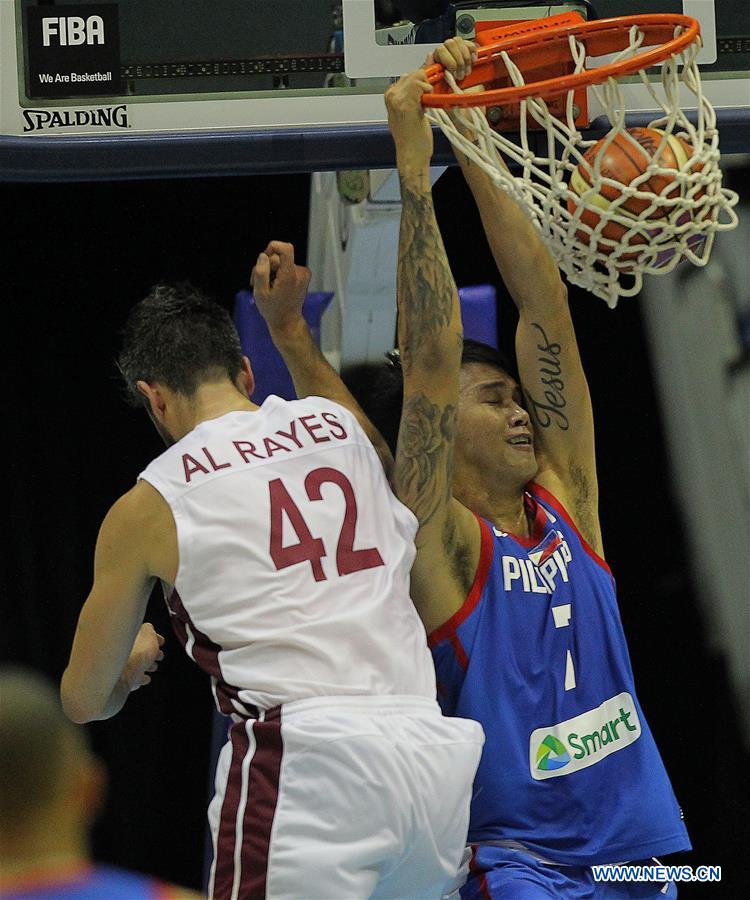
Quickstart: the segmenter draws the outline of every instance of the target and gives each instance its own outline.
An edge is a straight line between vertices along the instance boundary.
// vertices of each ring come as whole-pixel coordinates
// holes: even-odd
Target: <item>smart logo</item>
[[[629,693],[624,692],[603,702],[599,707],[557,724],[537,729],[531,734],[529,748],[529,760],[531,776],[536,780],[565,776],[595,764],[635,742],[641,735],[641,726],[633,699]]]
[[[553,735],[549,734],[544,739],[539,747],[536,757],[537,769],[544,771],[549,771],[562,768],[570,762],[570,757],[563,743]]]

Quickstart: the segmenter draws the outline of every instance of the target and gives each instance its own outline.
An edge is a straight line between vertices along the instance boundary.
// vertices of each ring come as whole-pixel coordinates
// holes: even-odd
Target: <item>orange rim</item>
[[[572,35],[583,39],[588,57],[598,57],[624,50],[629,44],[629,31],[635,25],[643,32],[646,49],[627,60],[573,74],[544,78],[519,86],[512,86],[463,94],[454,93],[445,80],[443,67],[437,63],[426,70],[427,78],[434,87],[434,92],[423,94],[423,106],[443,108],[487,106],[499,106],[516,103],[531,96],[547,97],[629,75],[661,62],[698,40],[700,35],[700,23],[692,17],[676,14],[646,14],[598,20],[547,28],[509,36],[479,48],[472,72],[460,84],[464,89],[509,76],[500,53],[505,50],[524,75],[563,63],[571,63],[571,57],[568,39]],[[686,30],[674,37],[676,26]]]

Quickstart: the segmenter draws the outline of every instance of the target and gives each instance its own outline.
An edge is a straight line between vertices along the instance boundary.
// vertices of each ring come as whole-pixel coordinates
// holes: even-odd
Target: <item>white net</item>
[[[634,296],[641,290],[643,273],[664,275],[685,259],[700,267],[707,263],[716,231],[735,228],[737,195],[722,186],[715,110],[703,94],[696,58],[700,46],[697,42],[662,62],[660,80],[652,83],[643,69],[637,74],[662,113],[647,125],[657,131],[647,136],[648,152],[626,128],[626,109],[621,86],[615,78],[590,87],[611,123],[611,130],[600,142],[585,139],[575,123],[578,113],[572,89],[565,95],[565,117],[554,117],[544,99],[532,96],[520,103],[520,137],[517,142],[493,130],[481,108],[454,109],[427,108],[427,117],[441,128],[454,145],[487,172],[495,182],[526,209],[556,261],[571,282],[585,288],[614,307],[621,296]],[[631,144],[641,172],[626,184],[603,173],[603,162],[611,148],[628,150]],[[645,37],[636,25],[629,31],[629,46],[612,58],[613,63],[631,57],[640,51]],[[573,35],[567,38],[576,73],[586,71],[586,47]],[[520,70],[504,50],[501,55],[513,86],[526,84]],[[522,168],[519,175],[511,175],[503,159],[503,154]],[[448,71],[444,75],[453,92],[463,93]],[[692,120],[681,110],[681,103],[696,110]],[[529,129],[528,117],[543,130]]]

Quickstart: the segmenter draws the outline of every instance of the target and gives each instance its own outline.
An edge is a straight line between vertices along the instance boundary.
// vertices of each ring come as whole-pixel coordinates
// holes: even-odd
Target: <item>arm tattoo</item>
[[[454,405],[443,407],[434,404],[421,392],[407,399],[404,404],[399,435],[394,481],[395,492],[401,501],[410,508],[417,518],[421,527],[428,523],[437,510],[450,499],[452,489],[453,445],[456,421],[456,409]]]
[[[539,379],[544,386],[544,400],[537,400],[526,391],[530,411],[533,412],[536,423],[542,428],[547,428],[554,424],[564,431],[568,431],[569,425],[568,417],[564,411],[566,405],[565,386],[562,376],[562,368],[560,360],[561,350],[560,344],[549,340],[542,326],[533,321],[532,326],[540,332],[540,342],[536,347],[543,354],[538,357],[539,369],[538,367]]]
[[[454,300],[455,286],[435,216],[431,195],[419,186],[412,177],[401,176],[402,209],[399,242],[398,283],[399,309],[399,342],[405,374],[421,353],[425,355],[432,352],[428,342],[424,341],[450,325],[454,312]]]

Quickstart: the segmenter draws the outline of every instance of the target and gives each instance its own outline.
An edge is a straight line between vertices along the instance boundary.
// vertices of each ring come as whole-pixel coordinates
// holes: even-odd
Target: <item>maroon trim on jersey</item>
[[[167,602],[174,631],[187,652],[188,635],[186,625],[190,628],[193,638],[193,646],[190,654],[196,663],[215,680],[215,692],[220,712],[226,715],[239,714],[244,709],[251,718],[257,718],[258,712],[257,708],[243,703],[239,698],[239,689],[229,684],[224,680],[219,661],[219,654],[223,647],[214,642],[206,635],[196,628],[187,611],[175,587]],[[232,701],[236,701],[236,707]]]
[[[233,724],[229,733],[232,749],[232,757],[225,787],[216,841],[216,854],[212,900],[230,900],[233,888],[235,867],[234,856],[237,837],[236,828],[242,788],[242,767],[249,748],[249,740],[246,729],[247,722]]]
[[[468,666],[468,657],[461,643],[457,633],[458,627],[467,619],[479,602],[489,573],[494,551],[494,543],[491,530],[485,521],[476,516],[480,528],[481,540],[480,555],[474,580],[466,599],[462,606],[442,625],[432,631],[428,638],[428,644],[430,649],[445,639],[449,639],[453,645],[458,662],[465,670]]]
[[[597,554],[581,534],[567,511],[557,499],[547,490],[536,482],[530,482],[527,487],[542,500],[553,508],[562,517],[575,533],[579,540],[585,552],[601,567],[612,577],[612,573],[606,561]]]
[[[254,722],[252,726],[256,747],[250,766],[248,781],[247,801],[243,818],[243,840],[239,897],[265,898],[272,825],[277,805],[281,764],[283,753],[283,742],[281,732],[281,707],[275,707],[266,713],[264,720]]]

